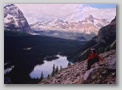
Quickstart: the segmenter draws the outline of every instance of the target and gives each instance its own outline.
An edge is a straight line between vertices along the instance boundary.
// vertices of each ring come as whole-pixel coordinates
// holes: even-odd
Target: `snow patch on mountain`
[[[78,33],[89,34],[93,34],[91,33],[97,34],[100,28],[101,28],[109,23],[107,20],[103,19],[98,19],[94,17],[91,15],[88,16],[83,20],[77,22],[73,22],[65,21],[59,19],[55,19],[52,21],[39,21],[35,23],[31,24],[31,28],[34,30],[39,31],[62,31],[67,32]]]
[[[25,17],[24,16],[24,15],[20,9],[16,6],[13,4],[8,4],[4,5],[4,26],[5,30],[19,31],[28,33],[32,33],[32,31]]]

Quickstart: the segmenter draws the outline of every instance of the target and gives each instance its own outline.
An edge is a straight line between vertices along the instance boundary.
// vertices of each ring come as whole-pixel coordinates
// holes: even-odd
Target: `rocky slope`
[[[81,61],[80,63],[77,63],[66,68],[65,68],[57,73],[55,76],[46,78],[41,81],[40,84],[115,84],[116,82],[116,50],[111,50],[111,51],[100,54],[101,57],[103,57],[105,62],[100,62],[93,64],[91,69],[87,71],[86,69],[85,71],[85,69],[87,65],[85,61]]]
[[[22,12],[18,7],[13,4],[6,4],[4,7],[4,27],[5,29],[4,30],[19,31],[21,32],[32,33],[32,31],[27,21]]]
[[[32,29],[38,31],[62,31],[67,32],[80,33],[89,34],[93,34],[91,33],[97,34],[99,29],[104,26],[108,24],[109,22],[105,19],[98,19],[94,17],[91,15],[88,16],[83,20],[77,22],[73,22],[65,21],[58,19],[52,20],[54,21],[44,21],[33,23],[31,26]]]

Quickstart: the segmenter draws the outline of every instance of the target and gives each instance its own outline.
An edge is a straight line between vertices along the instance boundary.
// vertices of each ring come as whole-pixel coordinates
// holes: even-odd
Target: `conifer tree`
[[[49,73],[47,77],[49,78],[50,77]]]
[[[54,76],[55,72],[55,64],[53,64],[53,68],[51,69],[53,69],[51,75],[52,76]]]
[[[60,71],[63,69],[61,65],[60,67]]]
[[[41,81],[44,77],[43,72],[42,70],[40,79]]]
[[[68,62],[68,66],[71,66],[71,64],[72,63]]]
[[[59,70],[57,65],[55,72],[55,74],[58,73]]]

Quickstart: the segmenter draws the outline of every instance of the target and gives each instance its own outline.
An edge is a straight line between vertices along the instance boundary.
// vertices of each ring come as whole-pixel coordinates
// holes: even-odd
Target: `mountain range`
[[[100,28],[101,28],[109,23],[110,22],[105,19],[101,19],[95,18],[95,17],[91,15],[87,16],[86,17],[84,20],[77,21],[75,22],[65,21],[58,19],[57,18],[51,21],[43,21],[39,20],[39,21],[29,25],[29,24],[23,13],[18,7],[13,4],[8,4],[4,6],[4,26],[5,30],[17,31],[22,32],[28,33],[34,35],[50,36],[55,37],[61,38],[74,40],[78,40],[82,41],[85,40],[89,40],[97,34]]]
[[[83,20],[75,22],[64,21],[59,19],[56,19],[52,21],[39,21],[32,24],[31,23],[31,27],[33,30],[40,31],[60,31],[76,33],[90,34],[94,33],[96,35],[101,27],[102,27],[108,24],[109,22],[105,19],[98,19],[94,17],[91,15],[88,16]]]

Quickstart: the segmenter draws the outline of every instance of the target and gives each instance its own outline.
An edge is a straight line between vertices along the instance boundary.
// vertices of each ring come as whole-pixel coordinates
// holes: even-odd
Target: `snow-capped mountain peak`
[[[63,22],[65,21],[58,19],[53,20],[48,23],[48,21],[44,21],[47,23],[36,24],[38,23],[32,25],[32,28],[35,30],[41,31],[43,30],[48,31],[46,30],[51,31],[53,30],[58,31],[62,31],[76,33],[91,34],[97,34],[100,28],[108,24],[108,22],[104,19],[98,19],[93,16],[94,15],[90,15],[88,16],[83,20],[76,22],[71,22],[67,21]]]
[[[4,24],[5,30],[11,30],[24,32],[28,33],[32,33],[32,31],[27,21],[22,12],[18,7],[13,4],[5,4],[4,7]]]
[[[90,15],[84,19],[86,20],[84,21],[88,21],[94,23],[94,19],[96,19],[91,15]]]

